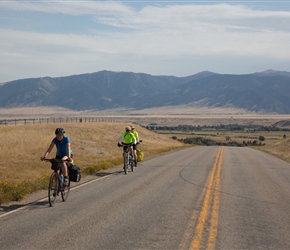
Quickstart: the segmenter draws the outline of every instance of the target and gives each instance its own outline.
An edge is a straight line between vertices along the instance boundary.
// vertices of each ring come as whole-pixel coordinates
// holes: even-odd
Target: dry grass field
[[[50,174],[51,172],[49,163],[41,162],[40,158],[45,152],[54,136],[54,131],[56,127],[63,127],[66,131],[66,135],[70,137],[74,156],[74,162],[82,168],[85,168],[107,162],[121,162],[121,157],[122,149],[117,146],[117,140],[128,123],[115,123],[96,122],[92,123],[73,123],[53,124],[31,125],[15,125],[0,126],[0,136],[1,140],[0,155],[0,181],[6,181],[17,182],[25,180],[35,180],[45,174]],[[140,137],[143,141],[138,147],[144,152],[145,157],[151,156],[158,153],[183,146],[184,145],[167,137],[147,130],[136,125],[136,129],[139,133]],[[48,156],[48,158],[55,156],[55,151]]]
[[[268,139],[268,144],[266,140],[265,142],[266,144],[267,145],[257,148],[265,152],[275,156],[289,163],[290,163],[290,134],[289,136],[288,134],[286,139],[281,139],[280,134],[277,139],[276,139],[272,137],[269,141]]]

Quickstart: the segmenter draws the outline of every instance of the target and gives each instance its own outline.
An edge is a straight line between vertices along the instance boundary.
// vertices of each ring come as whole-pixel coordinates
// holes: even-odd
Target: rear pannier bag
[[[69,180],[73,182],[79,182],[81,179],[80,167],[79,167],[76,165],[72,165],[69,169]]]
[[[137,161],[139,162],[143,160],[144,156],[144,154],[141,150],[137,149],[136,151],[138,152],[136,152],[137,156]]]

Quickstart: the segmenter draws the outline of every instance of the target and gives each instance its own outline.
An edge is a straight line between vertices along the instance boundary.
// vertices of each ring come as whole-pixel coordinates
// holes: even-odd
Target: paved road
[[[0,249],[9,249],[207,249],[290,249],[290,165],[278,159],[253,149],[230,147],[195,147],[177,151],[140,163],[135,172],[125,175],[119,170],[102,177],[98,177],[82,186],[72,189],[67,202],[56,201],[55,207],[49,207],[46,200],[40,200],[13,213],[0,215]]]

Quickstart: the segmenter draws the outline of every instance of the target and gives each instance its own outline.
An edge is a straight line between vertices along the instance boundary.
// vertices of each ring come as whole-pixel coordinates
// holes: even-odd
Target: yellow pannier
[[[139,162],[143,160],[144,156],[144,154],[141,150],[137,149],[136,151],[137,155],[137,161]]]

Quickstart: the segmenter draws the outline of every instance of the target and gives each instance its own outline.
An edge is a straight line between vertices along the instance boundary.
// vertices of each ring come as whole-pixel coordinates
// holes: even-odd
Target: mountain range
[[[149,108],[168,106],[189,105],[203,107],[232,107],[260,113],[269,113],[290,114],[290,72],[282,71],[268,70],[251,74],[236,75],[230,74],[220,74],[207,71],[184,77],[168,76],[155,76],[143,73],[103,71],[92,73],[53,78],[49,77],[22,79],[8,82],[0,86],[0,107],[3,108],[47,106],[62,107],[73,110],[104,110],[117,108],[134,109],[138,110]]]

